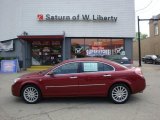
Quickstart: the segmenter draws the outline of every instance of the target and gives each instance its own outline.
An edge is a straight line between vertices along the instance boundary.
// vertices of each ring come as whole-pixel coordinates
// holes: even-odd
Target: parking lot
[[[36,104],[26,104],[19,98],[12,96],[10,88],[13,82],[13,79],[28,72],[23,72],[16,74],[0,74],[0,120],[159,120],[160,118],[160,65],[146,64],[142,64],[142,70],[145,77],[147,86],[144,92],[138,94],[132,95],[127,103],[118,105],[111,102],[106,98],[59,98],[43,99],[40,103]],[[134,64],[137,66],[137,63]]]

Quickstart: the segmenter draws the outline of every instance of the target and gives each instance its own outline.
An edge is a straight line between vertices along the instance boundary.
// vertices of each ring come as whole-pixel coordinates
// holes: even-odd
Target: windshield
[[[150,56],[154,59],[156,59],[158,57],[155,55]]]

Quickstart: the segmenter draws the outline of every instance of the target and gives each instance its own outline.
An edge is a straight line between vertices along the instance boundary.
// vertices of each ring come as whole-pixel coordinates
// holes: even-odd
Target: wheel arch
[[[22,96],[22,91],[25,86],[30,86],[28,85],[35,86],[37,89],[38,87],[38,91],[39,89],[41,96],[42,94],[42,92],[39,86],[35,83],[31,82],[26,82],[28,83],[24,83],[21,87],[20,92],[20,96]]]
[[[111,85],[110,86],[108,90],[107,96],[108,95],[109,95],[110,92],[112,87],[117,84],[125,84],[129,89],[131,95],[132,93],[133,92],[131,87],[131,83],[123,81],[117,81],[115,82]]]

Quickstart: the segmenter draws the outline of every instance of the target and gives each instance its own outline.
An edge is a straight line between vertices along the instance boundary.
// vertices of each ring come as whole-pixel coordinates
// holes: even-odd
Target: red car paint
[[[32,84],[38,87],[40,90],[43,97],[62,97],[67,96],[65,97],[76,96],[108,96],[109,91],[112,85],[116,84],[117,83],[122,83],[126,84],[129,88],[132,94],[143,91],[144,90],[146,85],[145,80],[141,71],[140,68],[132,68],[130,69],[114,62],[101,58],[81,58],[79,59],[73,59],[64,61],[50,69],[45,71],[28,74],[21,76],[19,80],[15,82],[12,86],[12,94],[15,96],[21,96],[21,91],[24,86],[28,84]],[[50,72],[55,70],[61,66],[65,65],[69,63],[76,63],[74,62],[80,63],[87,62],[92,62],[101,63],[112,66],[115,69],[112,71],[108,71],[88,72],[82,72],[66,74],[58,74],[50,75]],[[80,66],[78,66],[78,69],[80,69]]]

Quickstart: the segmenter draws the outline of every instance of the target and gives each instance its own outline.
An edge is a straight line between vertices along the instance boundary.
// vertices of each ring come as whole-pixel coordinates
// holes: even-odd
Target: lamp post
[[[141,64],[141,45],[140,32],[140,21],[152,21],[150,20],[155,21],[156,21],[160,20],[160,19],[152,19],[154,18],[150,19],[140,19],[138,15],[137,19],[138,17],[138,47],[139,51],[138,49],[139,55],[139,67],[143,66]]]

